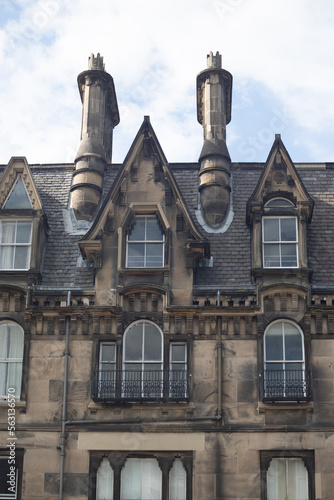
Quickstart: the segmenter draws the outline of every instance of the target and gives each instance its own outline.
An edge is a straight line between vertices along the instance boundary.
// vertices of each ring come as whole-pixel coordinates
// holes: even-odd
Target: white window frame
[[[145,382],[143,374],[149,370],[145,369],[145,365],[156,364],[160,364],[161,380],[161,390],[159,395],[155,396],[159,398],[163,396],[163,372],[164,366],[163,351],[164,345],[163,338],[163,334],[160,328],[154,322],[146,320],[140,320],[130,324],[126,330],[124,334],[123,344],[122,365],[122,373],[123,383],[125,383],[126,379],[125,375],[130,365],[136,364],[141,365],[140,374],[141,372],[141,397],[145,399],[148,396],[145,396]],[[145,335],[145,324],[153,325],[161,337],[161,345],[160,360],[145,360],[144,357]],[[143,325],[143,331],[141,351],[142,352],[140,360],[126,360],[126,341],[128,332],[134,327],[139,325]],[[122,391],[122,397],[130,398],[129,397],[124,389]],[[138,398],[138,396],[134,396],[134,400]]]
[[[116,370],[117,358],[117,347],[116,342],[101,342],[99,346],[99,373],[98,377],[99,383],[98,397],[105,397],[104,392],[100,386],[101,383],[103,383],[103,373],[102,366],[106,364],[112,364],[114,368],[109,371],[114,372],[113,381],[115,389],[114,390],[113,395],[111,394],[107,396],[108,398],[115,397],[116,393],[117,383],[117,374]],[[115,355],[114,360],[102,360],[103,346],[114,346]]]
[[[263,267],[267,269],[270,268],[274,269],[287,268],[299,268],[298,241],[298,222],[296,216],[263,216],[262,219],[262,247]],[[264,228],[265,220],[269,219],[274,219],[279,221],[279,241],[264,240]],[[291,219],[295,220],[296,238],[294,241],[286,241],[281,239],[281,219]],[[294,245],[296,249],[296,259],[297,261],[295,266],[290,266],[282,265],[282,260],[281,249],[282,245]],[[266,265],[265,258],[265,245],[277,245],[279,253],[279,257],[280,265],[274,266]]]
[[[187,355],[188,357],[187,348],[187,343],[185,342],[181,342],[174,341],[170,342],[170,346],[169,373],[169,378],[170,382],[174,382],[172,379],[173,369],[173,365],[179,364],[183,364],[184,366],[184,379],[180,381],[183,385],[185,382],[185,390],[183,396],[184,397],[188,397],[187,390],[188,365]],[[175,360],[175,362],[172,358],[172,347],[174,346],[182,346],[184,347],[185,357],[184,361],[179,361]],[[170,388],[169,392],[169,396],[173,398],[173,392]]]
[[[283,381],[287,380],[286,379],[286,373],[289,369],[289,364],[298,363],[302,365],[303,381],[305,381],[305,348],[304,335],[301,329],[298,325],[291,321],[285,320],[278,320],[271,323],[267,328],[264,335],[264,374],[265,378],[268,371],[270,374],[270,370],[267,370],[266,365],[270,363],[271,364],[283,365],[282,374],[283,372]],[[292,325],[299,332],[301,340],[302,352],[302,359],[288,360],[286,359],[285,338],[285,323]],[[273,360],[267,359],[267,338],[273,326],[278,324],[282,325],[281,326],[282,337],[281,335],[282,340],[283,352],[282,359],[278,360]],[[288,397],[288,395],[284,389],[282,396],[284,397]],[[307,394],[304,392],[304,397]]]
[[[24,355],[24,333],[22,327],[18,324],[12,321],[0,322],[1,329],[6,329],[5,336],[5,340],[6,344],[5,349],[5,356],[1,356],[1,350],[0,353],[0,378],[4,377],[4,384],[5,394],[0,394],[0,401],[8,401],[9,396],[14,397],[16,401],[20,401],[22,388],[23,359]],[[11,327],[17,328],[17,333],[21,334],[21,341],[20,345],[22,353],[22,356],[18,357],[9,357],[9,351],[11,343]],[[15,380],[11,380],[10,375],[10,368],[15,365],[19,365],[20,377]],[[14,392],[9,390],[15,388]],[[14,386],[16,382],[17,387]]]
[[[1,235],[0,244],[0,255],[5,247],[14,248],[13,252],[11,265],[6,267],[0,267],[0,270],[14,270],[12,271],[30,270],[31,256],[32,231],[33,224],[31,219],[14,219],[8,218],[0,220],[0,237]],[[28,248],[27,259],[27,267],[19,268],[15,267],[15,260],[16,248],[24,247]],[[20,223],[30,224],[30,233],[29,242],[23,243],[17,243],[17,228]],[[15,235],[13,242],[2,242],[2,228],[5,223],[15,223]]]
[[[158,221],[155,214],[147,214],[145,215],[136,215],[135,222],[140,219],[145,219],[145,236],[143,240],[135,240],[129,241],[129,235],[127,232],[126,239],[126,268],[131,269],[137,269],[135,268],[144,269],[160,269],[164,268],[165,262],[165,235],[162,230],[162,240],[152,240],[146,239],[147,223],[146,221],[149,219],[156,219],[158,224]],[[148,244],[156,244],[162,245],[162,266],[150,266],[146,265],[146,250]],[[129,266],[128,251],[130,245],[135,245],[138,244],[144,244],[144,266]]]

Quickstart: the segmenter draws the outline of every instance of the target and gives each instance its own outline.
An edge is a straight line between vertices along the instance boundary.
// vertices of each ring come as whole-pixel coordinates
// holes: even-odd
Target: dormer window
[[[164,235],[158,223],[156,216],[137,216],[131,230],[127,235],[127,246],[126,267],[131,268],[162,268],[164,265]]]
[[[263,267],[268,268],[294,268],[298,267],[298,235],[297,218],[294,216],[273,216],[269,215],[262,218]],[[274,208],[275,212],[280,209],[293,208],[294,206],[290,201],[278,198],[270,201],[265,206],[265,212],[270,213]]]
[[[31,237],[32,233],[32,220],[2,220],[0,223],[0,270],[26,270],[30,268]]]

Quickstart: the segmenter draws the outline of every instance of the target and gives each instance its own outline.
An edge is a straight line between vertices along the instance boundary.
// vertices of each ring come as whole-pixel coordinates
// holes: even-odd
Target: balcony
[[[92,389],[92,400],[106,403],[135,402],[150,402],[158,400],[176,402],[181,401],[185,402],[188,401],[189,395],[188,372],[184,371],[180,371],[174,370],[169,372],[165,372],[157,370],[147,370],[143,371],[127,370],[120,371],[116,370],[101,370],[93,372]]]
[[[303,370],[267,370],[262,373],[262,378],[263,382],[262,389],[262,398],[264,402],[272,401],[271,402],[281,401],[285,402],[289,401],[293,402],[310,401],[312,396],[311,385],[311,379],[310,372]]]

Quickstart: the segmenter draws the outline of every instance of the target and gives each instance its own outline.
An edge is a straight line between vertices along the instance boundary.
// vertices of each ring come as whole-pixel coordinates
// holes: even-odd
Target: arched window
[[[6,322],[0,323],[0,400],[8,400],[8,395],[15,396],[15,400],[20,400],[22,375],[23,352],[24,342],[24,338],[23,329],[15,322],[8,321]]]
[[[307,397],[308,385],[305,369],[304,338],[300,328],[290,321],[284,320],[271,323],[264,334],[264,397],[272,399],[290,399],[294,400]]]
[[[123,397],[144,398],[157,398],[162,397],[163,391],[163,338],[161,330],[152,322],[144,321],[139,321],[130,326],[126,331],[124,335],[123,358]]]

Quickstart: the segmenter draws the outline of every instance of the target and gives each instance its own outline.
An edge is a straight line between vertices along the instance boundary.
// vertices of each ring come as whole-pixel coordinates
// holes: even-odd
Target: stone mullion
[[[113,496],[114,500],[120,500],[121,482],[121,472],[124,466],[126,459],[126,455],[121,454],[123,455],[110,455],[108,458],[111,466],[114,472],[114,489]]]
[[[168,500],[169,496],[168,491],[169,493],[169,470],[171,469],[173,462],[173,458],[171,457],[157,457],[158,463],[160,468],[162,472],[162,493],[161,500]]]
[[[192,500],[192,468],[193,464],[192,457],[188,456],[184,457],[182,457],[182,461],[184,468],[186,472],[186,500]]]

